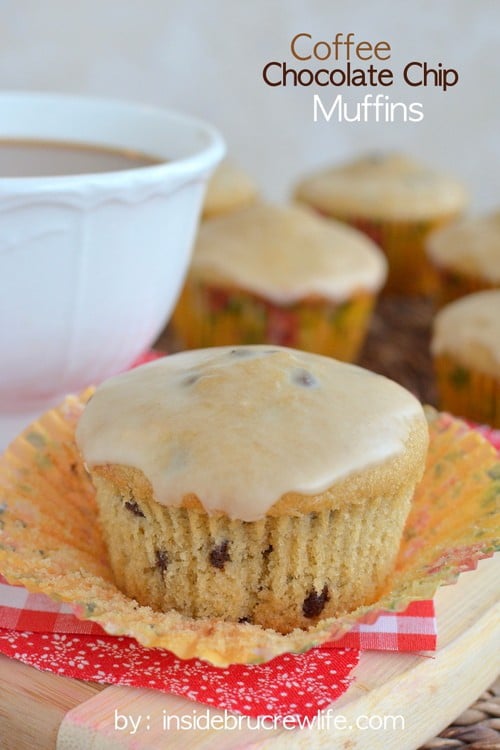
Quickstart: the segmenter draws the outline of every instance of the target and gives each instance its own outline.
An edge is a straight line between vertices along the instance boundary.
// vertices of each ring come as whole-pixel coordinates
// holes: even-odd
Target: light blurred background
[[[393,0],[308,0],[255,0],[243,3],[232,0],[29,0],[0,0],[0,88],[52,90],[125,98],[181,109],[213,122],[224,134],[231,155],[251,174],[270,198],[285,198],[294,180],[306,171],[365,150],[401,149],[460,176],[470,185],[475,210],[498,206],[500,150],[500,0],[414,0],[410,3]],[[423,101],[426,119],[419,123],[313,123],[312,97],[320,89],[269,88],[262,80],[262,66],[271,59],[292,61],[288,43],[297,32],[308,32],[316,39],[332,40],[337,32],[355,32],[356,40],[389,41],[393,53],[388,65],[398,72],[411,59],[459,69],[460,83],[446,93],[434,88],[409,88],[400,82],[382,91],[394,101]],[[363,99],[365,88],[348,93],[350,100]],[[338,90],[322,90],[327,102]]]

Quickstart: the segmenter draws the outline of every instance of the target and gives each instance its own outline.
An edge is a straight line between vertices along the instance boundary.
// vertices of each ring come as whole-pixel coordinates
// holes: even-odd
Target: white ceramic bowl
[[[0,93],[0,138],[66,141],[129,149],[165,160],[157,165],[114,172],[52,177],[0,178],[0,451],[29,421],[58,402],[67,392],[75,392],[125,368],[153,342],[170,315],[186,271],[207,181],[225,151],[222,139],[210,126],[179,114],[136,104],[61,95],[26,93]]]

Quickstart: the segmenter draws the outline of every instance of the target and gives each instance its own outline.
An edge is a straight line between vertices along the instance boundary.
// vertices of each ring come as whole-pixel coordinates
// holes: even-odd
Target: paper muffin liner
[[[176,612],[161,613],[142,606],[119,591],[114,583],[98,525],[95,495],[74,441],[75,426],[91,390],[78,397],[68,397],[60,407],[47,413],[16,439],[0,460],[0,571],[9,582],[70,604],[76,615],[99,623],[109,634],[132,636],[143,645],[168,649],[181,658],[197,657],[217,665],[264,662],[284,652],[300,652],[345,633],[356,621],[373,621],[381,610],[401,611],[413,600],[431,598],[439,584],[453,582],[461,571],[474,568],[478,559],[491,555],[499,546],[500,459],[492,446],[464,423],[445,414],[429,411],[430,445],[425,475],[417,489],[393,575],[378,600],[341,617],[323,620],[308,630],[295,630],[286,636],[248,623],[231,623],[213,619],[197,620],[182,616]]]
[[[196,618],[209,617],[228,621],[249,622],[287,634],[295,628],[309,628],[319,621],[352,609],[374,599],[392,569],[410,504],[413,487],[405,486],[392,495],[364,498],[360,495],[357,502],[331,511],[329,507],[298,515],[270,515],[248,524],[222,514],[211,515],[198,508],[177,508],[160,505],[154,499],[137,492],[130,478],[115,476],[95,475],[100,522],[116,584],[121,591],[139,603],[161,611],[176,610],[184,615]]]
[[[379,245],[387,257],[389,269],[388,279],[382,293],[434,294],[438,287],[438,274],[426,255],[425,247],[427,238],[430,233],[455,219],[459,214],[448,215],[430,219],[401,221],[353,216],[340,216],[332,214],[332,218],[342,221],[363,232]]]
[[[187,348],[244,344],[270,344],[286,346],[337,358],[349,362],[355,361],[365,338],[376,296],[367,292],[356,292],[347,300],[337,303],[321,298],[307,298],[289,305],[278,305],[269,300],[237,287],[218,287],[195,280],[188,280],[173,315],[173,327]]]
[[[449,355],[443,354],[435,357],[434,362],[440,406],[447,411],[476,422],[489,425],[496,428],[500,428],[500,378],[489,374],[478,371],[461,363]]]
[[[438,280],[438,288],[435,299],[437,306],[442,307],[461,297],[484,290],[488,290],[500,288],[500,284],[491,282],[484,278],[475,275],[462,273],[462,272],[434,265]]]

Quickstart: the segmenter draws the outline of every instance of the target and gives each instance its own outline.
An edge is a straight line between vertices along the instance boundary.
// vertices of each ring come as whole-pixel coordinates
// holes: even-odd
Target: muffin
[[[206,219],[232,212],[255,202],[258,192],[256,186],[249,176],[240,168],[230,161],[224,161],[217,168],[208,185],[202,212],[202,218]]]
[[[500,288],[500,210],[484,216],[462,220],[431,234],[427,244],[427,253],[438,274],[439,280],[438,301],[441,306],[461,297],[481,290]]]
[[[389,277],[384,291],[399,293],[432,293],[437,285],[435,274],[426,256],[424,247],[426,238],[431,231],[455,219],[462,211],[466,203],[466,192],[459,181],[424,166],[401,154],[367,156],[312,175],[300,182],[295,191],[295,199],[310,206],[322,214],[348,223],[363,231],[379,244],[387,256],[389,263]]]
[[[500,290],[487,290],[463,297],[442,308],[434,319],[431,348],[434,359],[441,408],[459,416],[500,428]]]
[[[201,226],[185,286],[173,315],[173,329],[187,348],[240,344],[272,343],[319,353],[350,361],[355,359],[363,341],[376,295],[386,278],[386,260],[369,238],[344,225],[328,221],[299,206],[282,207],[260,203],[237,212],[208,222]]]
[[[315,624],[318,620],[350,611],[377,598],[392,570],[414,489],[423,472],[428,440],[427,423],[419,402],[401,386],[369,371],[328,358],[284,348],[257,347],[216,348],[178,353],[109,380],[96,390],[77,426],[77,440],[96,488],[101,523],[117,585],[130,597],[159,611],[176,611],[188,617],[256,624],[283,633]]]

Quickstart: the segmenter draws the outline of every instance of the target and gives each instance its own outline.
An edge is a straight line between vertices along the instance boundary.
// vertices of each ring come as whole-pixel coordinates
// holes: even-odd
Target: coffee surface
[[[112,172],[155,165],[161,161],[155,157],[131,150],[117,149],[89,144],[55,141],[0,139],[0,178],[33,177],[55,176]]]

